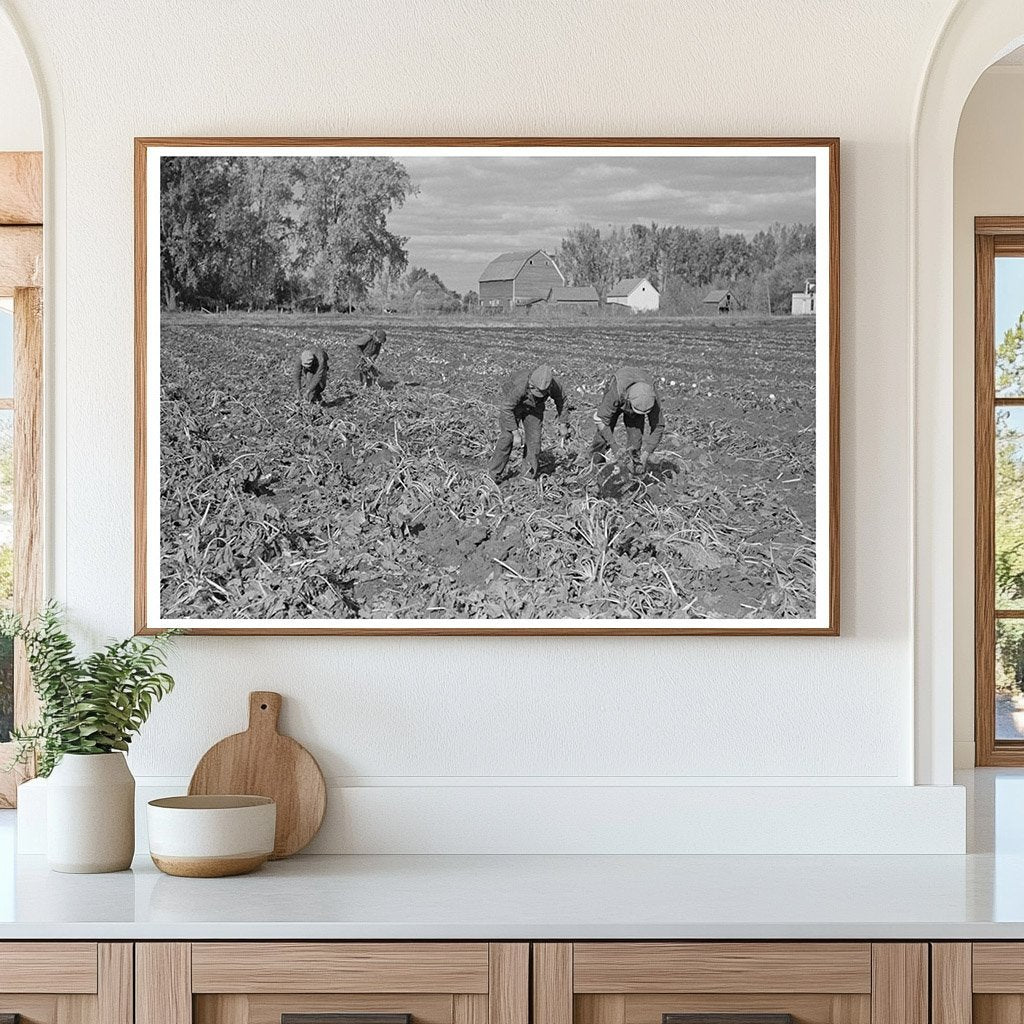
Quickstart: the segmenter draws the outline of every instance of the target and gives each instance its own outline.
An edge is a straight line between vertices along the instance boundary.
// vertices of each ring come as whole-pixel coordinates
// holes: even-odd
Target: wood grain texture
[[[533,966],[532,987],[533,1007],[532,1024],[573,1024],[573,948],[571,943],[535,943],[532,948]]]
[[[242,943],[223,942],[192,944],[192,986],[195,993],[361,993],[376,992],[399,993],[486,993],[488,989],[488,951],[486,943],[420,942],[396,943]]]
[[[788,992],[867,993],[871,991],[871,951],[868,943],[713,943],[630,943],[576,943],[574,949],[574,991],[581,993],[705,992],[767,993]]]
[[[0,948],[0,993],[36,993],[95,994],[97,990],[97,944],[93,942],[4,942]]]
[[[660,993],[625,996],[625,1024],[662,1024],[664,1014],[684,1012],[707,1015],[738,1014],[753,1015],[767,1013],[775,1015],[791,1014],[800,1024],[870,1024],[870,994],[842,995],[796,993],[720,994],[694,993]]]
[[[196,1024],[281,1024],[282,1015],[299,1014],[328,1015],[332,1013],[359,1014],[389,1013],[394,1014],[412,1014],[414,1024],[453,1024],[453,996],[449,994],[367,993],[339,994],[276,994],[228,995],[202,995],[196,997],[197,1015]],[[238,1000],[245,1004],[246,1013],[236,1021],[216,1020],[205,1011],[204,1007],[231,1000]],[[482,1000],[486,1014],[486,995],[454,996],[454,999]],[[476,1024],[487,1024],[486,1018]],[[202,1009],[202,1020],[198,1016]]]
[[[249,873],[259,868],[267,861],[268,857],[264,854],[246,857],[209,857],[205,858],[167,857],[151,854],[151,858],[156,868],[169,875],[194,878],[217,878],[237,876]]]
[[[43,157],[41,152],[28,151],[16,152],[0,152],[0,225],[41,225],[43,221]]]
[[[135,945],[135,1024],[192,1024],[192,1000],[191,947],[189,943],[175,942],[142,942]]]
[[[13,524],[14,564],[13,606],[23,618],[32,618],[41,608],[43,587],[42,494],[42,420],[43,320],[42,291],[35,288],[14,289],[14,341],[13,345],[14,395],[12,400],[0,400],[0,408],[18,408],[14,421],[14,520]],[[39,708],[22,642],[18,641],[15,648],[14,681],[14,725],[23,726],[37,719]],[[15,807],[17,786],[34,775],[34,760],[30,760],[9,772],[0,772],[0,807]],[[17,753],[14,743],[0,744],[0,763],[9,765]]]
[[[43,228],[33,226],[0,226],[0,297],[12,297],[17,288],[38,288],[43,286]]]
[[[488,998],[486,994],[469,994],[459,993],[452,996],[452,1024],[488,1024]],[[423,1019],[421,1015],[416,1013],[417,1023]]]
[[[96,1016],[99,1024],[134,1024],[134,944],[123,942],[119,943],[100,943],[97,948],[98,975]]]
[[[574,998],[574,1006],[575,1024],[625,1024],[626,1001],[624,996],[612,994],[601,995],[589,994],[576,994]]]
[[[249,997],[243,994],[226,994],[215,996],[197,996],[193,998],[193,1024],[248,1024],[251,1017]],[[273,1024],[280,1024],[281,1008],[279,1007],[273,1018]]]
[[[872,948],[872,993],[871,1024],[929,1024],[929,950],[925,943],[873,943]]]
[[[978,234],[975,240],[975,745],[976,765],[990,765],[995,751],[994,508],[995,436],[994,411],[994,261],[992,236]]]
[[[827,271],[829,283],[829,330],[828,447],[830,459],[827,574],[829,581],[827,625],[811,628],[777,625],[769,629],[729,628],[682,628],[643,624],[639,626],[593,625],[516,629],[513,635],[598,635],[837,636],[840,631],[840,182],[840,141],[837,137],[703,138],[665,136],[624,138],[590,137],[358,137],[347,138],[291,137],[135,137],[135,351],[136,355],[135,416],[135,605],[136,633],[147,636],[157,632],[147,605],[145,485],[146,463],[146,375],[147,353],[146,318],[146,153],[151,147],[214,147],[229,146],[298,148],[310,146],[351,148],[388,146],[537,147],[622,147],[645,146],[699,147],[798,147],[826,149],[829,155],[829,257]],[[203,635],[357,635],[361,636],[436,635],[506,636],[513,632],[504,626],[472,627],[439,625],[414,629],[390,626],[355,628],[341,624],[335,627],[264,626],[254,629],[210,625],[188,631]]]
[[[965,943],[932,943],[931,948],[931,1024],[972,1024],[972,944]]]
[[[530,948],[528,943],[499,942],[489,944],[488,1024],[530,1024]]]
[[[43,487],[42,458],[43,434],[43,303],[41,290],[36,288],[18,288],[14,296],[14,399],[15,405],[13,449],[14,488],[14,563],[13,598],[15,609],[23,619],[31,619],[42,609],[44,560],[42,531]],[[24,725],[38,718],[39,702],[34,690],[23,644],[19,641],[16,646],[15,675],[15,724]]]
[[[58,1002],[62,997],[55,994],[10,994],[0,993],[0,1017],[20,1018],[20,1024],[56,1024],[58,1016]],[[90,998],[88,995],[76,998]]]
[[[1024,996],[1011,994],[976,994],[972,1000],[973,1024],[1024,1024]]]
[[[279,859],[298,853],[314,838],[322,823],[326,808],[326,786],[321,770],[312,755],[296,741],[279,733],[278,725],[282,702],[281,694],[258,690],[249,694],[249,722],[247,730],[228,737],[216,744],[202,757],[193,774],[188,791],[190,795],[241,794],[264,796],[274,799],[277,811],[274,852],[271,859]]]
[[[1012,942],[979,942],[973,944],[972,967],[972,988],[974,993],[1001,993],[1024,994],[1024,943]]]

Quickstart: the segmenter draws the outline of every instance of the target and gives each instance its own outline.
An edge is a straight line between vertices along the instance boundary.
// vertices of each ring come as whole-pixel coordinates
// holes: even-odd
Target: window
[[[980,765],[1024,765],[1024,218],[977,218],[976,223],[975,477],[976,525],[975,653],[976,657],[976,762]]]

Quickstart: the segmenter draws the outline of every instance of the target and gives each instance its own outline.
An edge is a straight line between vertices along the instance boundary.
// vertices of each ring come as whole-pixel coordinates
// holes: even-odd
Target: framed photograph
[[[374,139],[136,139],[136,626],[141,633],[177,626],[198,633],[477,634],[837,634],[839,629],[838,498],[839,144],[837,139],[408,138]]]

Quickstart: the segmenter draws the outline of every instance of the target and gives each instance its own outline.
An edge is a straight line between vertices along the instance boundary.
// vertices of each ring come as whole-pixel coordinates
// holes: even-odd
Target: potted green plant
[[[0,634],[23,642],[33,687],[40,701],[39,720],[11,733],[18,750],[14,765],[35,756],[37,774],[47,778],[47,859],[52,870],[75,873],[116,871],[129,868],[134,852],[134,779],[123,756],[133,737],[150,715],[154,703],[173,689],[173,678],[162,670],[173,631],[150,637],[116,641],[84,657],[78,658],[57,606],[51,602],[37,618],[25,624],[14,612],[0,612]]]

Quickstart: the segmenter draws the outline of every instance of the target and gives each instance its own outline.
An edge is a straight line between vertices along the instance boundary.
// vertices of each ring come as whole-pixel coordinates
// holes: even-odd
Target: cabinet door
[[[737,942],[613,942],[605,943],[540,943],[534,946],[534,1024],[928,1024],[928,950],[924,944]]]
[[[972,943],[937,943],[932,946],[933,980],[933,1013],[935,1024],[1019,1024],[1024,1020],[1024,942],[977,942]]]
[[[10,1024],[132,1024],[132,946],[126,943],[54,942],[0,942],[0,1019]]]
[[[405,942],[401,943],[215,943],[141,943],[136,948],[137,1024],[528,1024],[529,946],[522,943]]]

